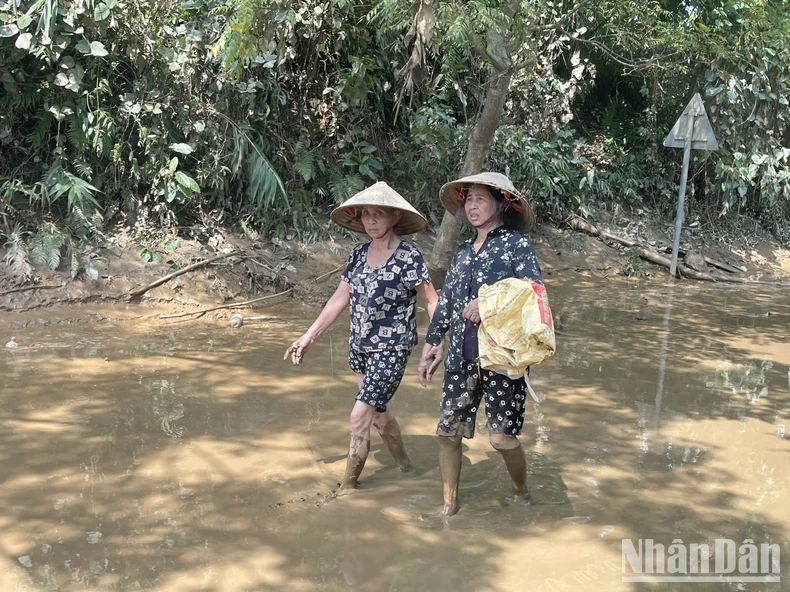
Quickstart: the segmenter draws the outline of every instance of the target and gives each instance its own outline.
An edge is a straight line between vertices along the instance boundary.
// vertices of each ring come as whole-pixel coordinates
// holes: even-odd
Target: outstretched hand
[[[307,351],[313,344],[315,341],[306,334],[304,334],[296,340],[288,347],[283,358],[285,361],[290,355],[293,364],[296,365],[300,364]]]
[[[419,380],[422,386],[427,386],[443,358],[443,350],[444,340],[438,345],[434,346],[427,343],[424,346],[418,368],[418,374]]]

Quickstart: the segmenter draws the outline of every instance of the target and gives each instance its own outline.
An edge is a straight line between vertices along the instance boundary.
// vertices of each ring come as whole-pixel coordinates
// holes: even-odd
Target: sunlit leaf
[[[0,37],[12,37],[19,32],[19,28],[15,23],[11,23],[6,25],[0,26]]]
[[[30,48],[31,45],[32,35],[31,33],[21,33],[18,37],[15,43],[15,46],[20,49],[26,50]]]
[[[90,43],[90,51],[91,55],[98,57],[102,57],[109,55],[107,51],[102,43],[98,41],[94,41]]]
[[[195,151],[191,146],[185,143],[174,143],[169,145],[170,150],[183,154],[188,155]]]
[[[94,10],[94,21],[100,21],[104,20],[109,17],[110,13],[110,8],[104,3],[99,3]]]
[[[182,171],[177,171],[175,174],[175,178],[179,185],[183,188],[187,190],[191,193],[199,192],[200,188],[196,181],[188,174]]]
[[[85,39],[81,39],[76,45],[76,49],[82,53],[87,55],[91,53],[91,44]]]

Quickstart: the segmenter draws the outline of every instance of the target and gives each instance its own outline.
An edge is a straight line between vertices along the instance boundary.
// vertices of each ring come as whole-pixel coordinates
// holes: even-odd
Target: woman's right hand
[[[425,387],[430,381],[433,375],[443,358],[444,340],[439,345],[434,346],[426,342],[424,346],[420,361],[418,365],[418,375],[421,385]]]
[[[299,365],[307,351],[314,343],[314,338],[311,337],[306,333],[293,342],[288,348],[285,353],[283,360],[287,359],[290,354],[292,361],[294,365]]]

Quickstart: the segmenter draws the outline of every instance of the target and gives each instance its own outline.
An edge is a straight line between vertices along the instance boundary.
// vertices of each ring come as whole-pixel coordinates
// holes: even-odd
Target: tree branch
[[[230,257],[237,254],[236,250],[228,253],[216,256],[209,259],[198,262],[176,271],[161,278],[143,287],[133,290],[129,293],[130,298],[135,298],[140,296],[149,290],[165,283],[170,280],[183,274],[205,266],[216,261]]]
[[[205,309],[173,314],[164,315],[160,315],[159,319],[167,319],[195,315],[199,315],[218,310],[246,306],[250,304],[267,300],[286,295],[292,292],[292,288],[276,294],[275,294],[257,298],[238,303],[233,303],[212,307]]]

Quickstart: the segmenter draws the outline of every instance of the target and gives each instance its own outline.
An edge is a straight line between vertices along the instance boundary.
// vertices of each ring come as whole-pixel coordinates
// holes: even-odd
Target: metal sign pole
[[[676,217],[674,238],[670,271],[670,277],[676,278],[677,263],[681,231],[684,214],[684,205],[690,157],[693,132],[698,114],[691,112],[687,118],[689,122],[685,138],[683,159],[677,211]]]

